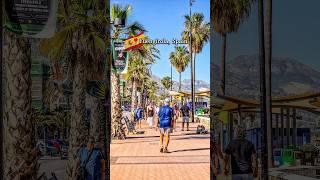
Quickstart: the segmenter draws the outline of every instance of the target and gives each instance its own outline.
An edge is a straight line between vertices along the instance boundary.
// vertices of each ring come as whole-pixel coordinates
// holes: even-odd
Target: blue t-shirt
[[[171,127],[171,122],[174,115],[173,110],[172,108],[167,105],[166,106],[162,106],[159,111],[158,113],[159,119],[160,128],[167,128]]]
[[[141,108],[137,108],[135,112],[136,119],[138,120],[143,119],[143,109]]]
[[[104,159],[102,154],[100,150],[98,149],[93,149],[93,151],[87,163],[85,168],[87,171],[88,175],[86,178],[86,180],[100,180],[101,178],[101,160]],[[83,167],[84,167],[85,162],[90,154],[90,151],[86,148],[80,148],[78,152],[78,156],[80,160],[80,166]]]

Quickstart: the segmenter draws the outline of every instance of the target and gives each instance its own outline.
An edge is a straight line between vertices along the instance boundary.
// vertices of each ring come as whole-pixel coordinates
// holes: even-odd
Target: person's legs
[[[166,140],[164,150],[163,152],[168,153],[168,147],[170,139],[170,128],[166,128],[168,129],[165,129],[165,134]]]
[[[164,135],[161,129],[160,130],[160,152],[163,152],[163,135]]]
[[[165,148],[166,150],[169,144],[170,138],[170,134],[168,132],[166,135],[166,141]]]
[[[189,121],[187,121],[187,131],[189,131]]]
[[[186,122],[186,117],[182,117],[182,131],[184,131],[184,125]]]

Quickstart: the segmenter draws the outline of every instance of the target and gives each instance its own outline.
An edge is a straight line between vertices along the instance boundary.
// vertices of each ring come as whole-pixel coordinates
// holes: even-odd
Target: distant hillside
[[[288,58],[272,58],[272,94],[275,96],[282,96],[292,94],[296,94],[306,92],[312,92],[320,89],[320,72],[294,59]],[[260,76],[259,67],[259,61],[257,56],[243,56],[245,55],[237,57],[227,64],[226,79],[226,95],[250,98],[259,98],[259,80]],[[215,65],[216,76],[214,78],[216,83],[215,88],[219,88],[220,68]]]
[[[201,88],[206,88],[210,89],[210,85],[209,82],[206,82],[201,80],[197,80],[195,86],[196,90],[197,90]],[[182,91],[191,91],[191,80],[189,79],[185,79],[187,80],[182,80],[181,87],[182,87]],[[155,82],[157,82],[160,87],[159,93],[163,91],[164,89],[163,85],[161,83],[161,78],[155,75],[153,75],[152,78]],[[174,91],[178,91],[179,87],[179,82],[175,81],[173,81],[173,89]]]

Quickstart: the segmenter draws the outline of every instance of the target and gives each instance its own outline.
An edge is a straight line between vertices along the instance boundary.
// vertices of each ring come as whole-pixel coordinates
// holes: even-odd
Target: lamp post
[[[173,86],[172,73],[172,63],[171,66],[171,83],[170,81],[171,85],[170,83],[171,87],[171,92],[173,90]],[[171,100],[172,103],[172,96],[170,96]]]
[[[267,107],[266,86],[266,78],[265,69],[266,71],[265,62],[265,50],[264,29],[264,4],[263,6],[264,1],[263,0],[259,0],[258,3],[258,20],[259,42],[259,50],[260,72],[260,93],[261,115],[261,147],[261,176],[263,180],[267,180],[268,178],[268,150],[267,145],[268,141],[267,130],[268,132],[267,125],[268,121],[267,120]]]
[[[192,2],[193,4],[194,0],[189,0],[189,5],[190,9],[189,14],[190,20],[189,39],[190,49],[191,66],[191,97],[192,105],[191,109],[192,111],[191,118],[192,122],[194,122],[195,108],[195,71],[194,64],[195,64],[192,54],[193,56],[192,47],[192,12],[191,7],[192,9]]]

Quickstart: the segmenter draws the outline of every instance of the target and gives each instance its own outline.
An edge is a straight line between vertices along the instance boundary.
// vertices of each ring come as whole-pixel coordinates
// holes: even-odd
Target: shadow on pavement
[[[170,151],[170,153],[179,152],[192,151],[199,151],[204,150],[208,150],[211,148],[197,148],[195,149],[186,149],[180,150]]]

